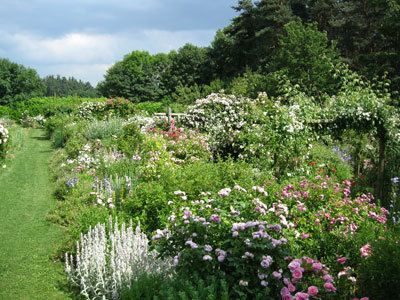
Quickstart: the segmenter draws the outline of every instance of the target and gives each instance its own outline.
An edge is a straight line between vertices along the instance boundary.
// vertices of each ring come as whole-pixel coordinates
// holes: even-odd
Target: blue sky
[[[146,50],[153,54],[161,52],[167,53],[182,46],[187,42],[199,46],[208,46],[213,39],[216,30],[227,26],[236,14],[231,7],[237,5],[237,0],[0,0],[0,57],[36,69],[41,77],[48,75],[74,76],[75,78],[91,82],[94,86],[102,79],[107,69],[126,54],[134,50]]]

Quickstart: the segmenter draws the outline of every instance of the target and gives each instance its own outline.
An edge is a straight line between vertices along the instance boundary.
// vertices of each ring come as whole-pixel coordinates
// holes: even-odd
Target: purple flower
[[[260,264],[262,267],[266,269],[272,264],[273,260],[271,256],[263,256],[263,259]]]
[[[226,253],[225,251],[218,248],[215,251],[215,252],[218,257],[219,258],[217,258],[219,262],[223,262],[226,257]]]
[[[209,252],[212,251],[212,247],[209,245],[205,245],[205,251]]]
[[[198,245],[191,240],[189,240],[185,242],[185,245],[189,245],[192,249],[194,249],[198,248]]]
[[[209,220],[213,222],[217,223],[221,222],[221,217],[215,214],[214,214],[210,216]]]

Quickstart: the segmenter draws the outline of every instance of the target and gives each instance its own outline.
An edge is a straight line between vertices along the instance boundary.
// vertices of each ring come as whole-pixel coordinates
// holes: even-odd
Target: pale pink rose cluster
[[[367,257],[371,255],[372,251],[372,249],[369,243],[368,243],[365,245],[361,248],[360,247],[360,252],[362,257]]]
[[[311,285],[307,287],[307,292],[303,291],[296,291],[296,284],[303,284],[308,281],[308,276],[323,276],[322,278],[324,282],[323,286],[326,292],[336,292],[336,289],[333,284],[334,280],[332,275],[328,274],[325,266],[316,260],[307,257],[303,257],[303,258],[291,260],[288,265],[291,275],[291,279],[287,278],[283,278],[283,282],[285,286],[281,290],[281,298],[284,300],[298,300],[314,298],[320,291],[317,286]],[[277,279],[280,277],[272,275]]]
[[[229,196],[231,192],[231,189],[229,188],[223,188],[225,189],[221,189],[218,193],[219,196],[224,197]]]

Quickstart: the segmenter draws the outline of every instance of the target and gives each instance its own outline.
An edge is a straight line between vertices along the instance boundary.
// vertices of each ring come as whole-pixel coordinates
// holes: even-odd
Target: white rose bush
[[[7,128],[5,127],[4,123],[0,123],[0,159],[4,158],[6,156],[8,143],[9,141],[9,132]]]

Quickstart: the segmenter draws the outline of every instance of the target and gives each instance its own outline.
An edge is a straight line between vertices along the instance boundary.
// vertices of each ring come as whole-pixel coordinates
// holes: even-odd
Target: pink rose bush
[[[268,296],[272,290],[277,290],[275,284],[279,282],[270,278],[279,278],[283,271],[279,268],[282,264],[287,241],[282,232],[282,225],[265,221],[256,208],[261,204],[253,199],[255,195],[237,186],[231,189],[226,188],[216,193],[214,197],[206,192],[198,196],[195,201],[183,201],[180,195],[182,191],[177,196],[175,209],[169,219],[166,230],[160,231],[153,239],[163,255],[171,256],[176,258],[176,268],[178,272],[198,272],[204,276],[211,275],[217,272],[224,274],[224,278],[231,284],[236,295],[243,293],[254,295],[258,294]],[[253,191],[257,196],[260,191]]]
[[[280,291],[281,299],[324,299],[329,297],[336,292],[336,288],[334,285],[334,279],[329,273],[329,269],[324,265],[318,261],[307,257],[303,257],[299,259],[293,259],[287,258],[290,262],[287,266],[289,270],[289,273],[284,272],[283,276],[288,275],[282,279],[283,286]]]
[[[372,203],[372,195],[362,195],[354,199],[350,197],[350,184],[346,181],[341,184],[334,183],[330,178],[317,177],[314,181],[303,180],[296,185],[284,185],[281,189],[272,181],[266,181],[264,185],[247,189],[238,186],[221,189],[213,198],[212,193],[203,193],[194,197],[195,201],[190,201],[177,194],[178,199],[174,203],[174,211],[171,216],[167,234],[157,237],[156,241],[165,255],[179,256],[178,270],[189,269],[204,272],[205,269],[222,272],[233,283],[242,280],[248,282],[247,288],[258,293],[279,292],[283,299],[305,299],[315,297],[340,297],[341,293],[349,293],[354,295],[356,284],[355,272],[348,267],[343,270],[343,265],[350,263],[348,257],[339,252],[320,252],[313,239],[302,239],[298,233],[305,232],[312,238],[323,237],[335,241],[350,239],[368,221],[384,227],[386,219],[385,211]],[[300,247],[318,259],[305,256],[299,259],[292,259],[286,265],[284,251],[295,254],[295,248]],[[312,200],[322,193],[326,195],[324,202]],[[240,286],[234,285],[234,289],[240,292]],[[362,253],[369,253],[366,246]],[[337,250],[338,245],[334,244],[333,251]],[[299,202],[304,209],[298,210]],[[191,243],[196,243],[196,247],[191,247]],[[324,259],[327,263],[321,263],[320,259]],[[324,255],[336,257],[332,259]]]

